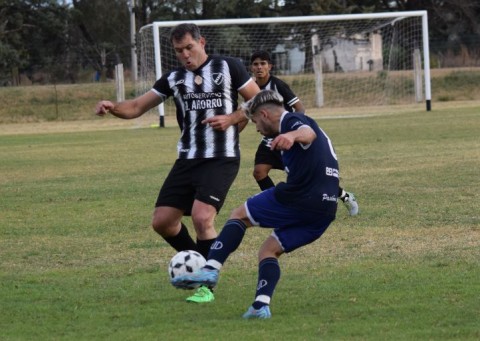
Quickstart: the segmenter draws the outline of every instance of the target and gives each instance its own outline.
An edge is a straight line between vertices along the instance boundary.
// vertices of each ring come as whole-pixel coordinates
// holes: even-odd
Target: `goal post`
[[[155,22],[141,28],[138,34],[139,72],[136,88],[138,95],[148,91],[164,72],[179,66],[169,39],[170,29],[181,23],[196,23],[207,41],[206,48],[208,54],[218,54],[239,58],[248,69],[251,54],[257,50],[265,50],[270,53],[274,64],[272,73],[287,82],[308,109],[320,107],[325,109],[340,107],[353,108],[405,104],[426,103],[426,110],[431,110],[431,96],[428,27],[427,11],[407,11],[401,12],[315,16],[176,21]],[[159,106],[160,124],[163,127],[165,114],[174,114],[173,100]]]

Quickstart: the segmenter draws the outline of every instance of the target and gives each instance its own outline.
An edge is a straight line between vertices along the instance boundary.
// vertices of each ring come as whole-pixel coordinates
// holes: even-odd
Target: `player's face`
[[[253,74],[257,79],[268,78],[271,70],[272,66],[268,61],[260,59],[261,58],[256,58],[251,64],[251,71]]]
[[[269,137],[274,137],[279,134],[278,133],[269,119],[267,112],[264,110],[260,110],[260,111],[253,114],[252,117],[252,122],[255,123],[257,131],[264,136]]]
[[[179,60],[186,69],[191,71],[195,70],[199,67],[206,61],[207,57],[205,50],[205,40],[202,36],[198,41],[192,38],[191,34],[187,33],[181,40],[173,40],[172,44],[176,54],[177,59]]]

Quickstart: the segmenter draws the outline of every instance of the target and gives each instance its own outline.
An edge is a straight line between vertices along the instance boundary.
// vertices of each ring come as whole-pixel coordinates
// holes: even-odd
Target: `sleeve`
[[[284,98],[284,102],[288,107],[292,108],[295,103],[299,102],[299,98],[296,96],[287,83],[280,79],[275,77],[276,88],[278,93]]]
[[[246,68],[239,59],[234,58],[230,57],[225,57],[225,61],[227,62],[230,72],[234,88],[237,90],[239,90],[245,86],[248,82],[252,81],[252,79]]]
[[[280,133],[285,133],[299,129],[301,127],[306,126],[310,126],[310,125],[306,119],[301,115],[294,113],[286,113],[283,118],[281,122],[281,129]]]
[[[158,95],[163,98],[163,100],[171,96],[173,96],[173,92],[169,84],[168,77],[170,73],[166,73],[168,74],[163,74],[161,78],[157,80],[153,86],[152,91],[153,91]]]

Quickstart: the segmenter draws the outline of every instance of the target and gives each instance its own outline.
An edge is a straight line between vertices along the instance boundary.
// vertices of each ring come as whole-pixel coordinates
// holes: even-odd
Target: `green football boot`
[[[212,291],[212,290],[205,286],[200,286],[197,290],[194,295],[191,296],[186,299],[187,302],[200,303],[206,303],[214,301],[214,295]]]

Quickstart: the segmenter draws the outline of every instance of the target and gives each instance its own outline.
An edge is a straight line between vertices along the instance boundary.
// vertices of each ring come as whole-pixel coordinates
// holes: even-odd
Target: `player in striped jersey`
[[[173,97],[176,107],[176,118],[182,133],[177,145],[178,157],[164,182],[157,199],[152,221],[153,229],[159,234],[176,250],[196,250],[206,257],[212,244],[217,236],[214,226],[214,221],[238,172],[240,160],[239,137],[239,126],[248,122],[244,110],[238,107],[238,94],[247,102],[260,90],[240,61],[229,57],[207,55],[205,48],[206,41],[195,24],[186,23],[175,26],[171,32],[170,39],[177,57],[182,66],[163,74],[154,84],[152,90],[136,98],[118,103],[107,101],[100,101],[96,107],[96,114],[102,116],[108,113],[123,119],[132,119],[138,117],[163,102],[169,97]],[[214,297],[212,291],[203,286],[197,293],[186,300],[199,303],[212,301]],[[187,228],[182,222],[183,216],[191,216],[196,235],[196,242],[192,239]]]
[[[292,112],[305,112],[305,108],[301,101],[284,81],[271,74],[272,67],[273,67],[270,55],[267,51],[259,50],[252,54],[250,60],[250,68],[256,82],[259,86],[261,90],[272,90],[278,93],[283,97],[285,110]],[[271,169],[283,170],[284,168],[279,150],[271,150],[270,146],[273,139],[264,136],[259,145],[255,157],[253,175],[261,190],[265,190],[275,185],[269,175]],[[358,204],[353,193],[345,191],[342,187],[339,187],[339,199],[347,207],[349,214],[353,216],[358,214]]]

